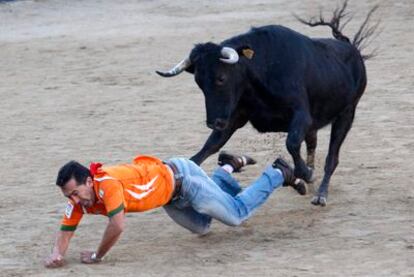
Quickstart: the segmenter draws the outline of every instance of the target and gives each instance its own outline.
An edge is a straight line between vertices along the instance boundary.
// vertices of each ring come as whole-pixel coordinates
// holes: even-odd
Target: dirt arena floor
[[[0,199],[0,276],[359,276],[414,276],[414,94],[414,4],[412,0],[388,1],[351,1],[349,10],[356,14],[344,33],[353,36],[371,6],[381,4],[377,17],[382,19],[382,33],[372,45],[379,47],[380,54],[367,64],[369,85],[358,107],[354,125],[342,149],[339,166],[332,180],[328,206],[323,208],[310,205],[312,194],[302,197],[287,188],[278,190],[256,215],[237,229],[214,222],[210,235],[198,237],[174,224],[161,209],[141,214],[127,214],[127,230],[101,265],[84,265],[79,262],[79,251],[96,249],[106,224],[106,217],[92,216],[84,218],[66,256],[67,266],[53,270],[43,268],[43,259],[49,254],[66,202],[53,182],[59,167],[72,158],[84,163],[99,161],[109,164],[128,162],[138,153],[151,154],[164,158],[179,156],[189,157],[199,150],[210,132],[205,125],[204,98],[189,73],[165,80],[154,73],[155,69],[167,69],[187,55],[195,43],[211,41],[217,42],[246,31],[252,26],[281,24],[311,36],[330,36],[329,29],[322,27],[312,29],[297,22],[292,16],[293,12],[306,16],[316,15],[321,5],[327,14],[335,8],[336,1],[312,0],[167,1],[40,0],[0,3],[0,127],[1,194]],[[289,158],[284,145],[285,134],[258,134],[250,125],[235,134],[224,149],[251,154],[259,163],[236,177],[244,184],[248,184],[279,154]],[[329,137],[329,127],[320,131],[317,155],[317,185],[321,178]],[[209,173],[214,169],[217,155],[213,155],[202,165]]]

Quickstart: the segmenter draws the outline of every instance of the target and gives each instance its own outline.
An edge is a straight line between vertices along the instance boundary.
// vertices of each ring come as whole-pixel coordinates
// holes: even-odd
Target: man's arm
[[[100,262],[104,256],[118,240],[125,227],[125,220],[124,211],[122,210],[109,218],[109,221],[98,249],[96,252],[87,251],[81,252],[81,261],[84,263],[93,263]],[[96,257],[93,257],[94,252]]]
[[[72,237],[74,233],[74,231],[59,231],[57,235],[56,239],[51,255],[44,261],[44,265],[49,268],[53,268],[60,267],[64,265],[64,260],[63,258],[69,245],[70,240]]]

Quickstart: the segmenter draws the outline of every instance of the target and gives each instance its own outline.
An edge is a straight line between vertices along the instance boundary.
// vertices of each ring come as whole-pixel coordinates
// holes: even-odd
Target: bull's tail
[[[367,15],[364,21],[355,35],[352,41],[346,36],[341,32],[344,28],[350,21],[352,17],[346,10],[348,4],[348,0],[344,0],[344,1],[341,7],[334,10],[332,18],[329,22],[325,21],[322,15],[322,10],[317,20],[314,16],[308,20],[305,20],[296,15],[293,15],[301,22],[307,25],[312,27],[319,26],[329,26],[332,30],[332,34],[336,39],[350,43],[356,47],[360,52],[364,60],[367,60],[377,55],[377,49],[368,54],[362,54],[362,50],[366,48],[376,37],[378,35],[376,32],[380,24],[380,21],[378,21],[373,25],[369,25],[369,22],[372,15],[378,8],[379,6],[377,5],[372,8]],[[344,23],[341,22],[342,19],[346,19]],[[377,35],[373,37],[374,33]]]

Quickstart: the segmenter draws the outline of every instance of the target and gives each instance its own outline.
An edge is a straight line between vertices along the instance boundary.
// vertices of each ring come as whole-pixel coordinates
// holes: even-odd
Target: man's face
[[[95,202],[95,191],[94,193],[92,178],[88,177],[85,184],[78,184],[74,178],[70,179],[64,186],[62,189],[62,194],[63,192],[64,196],[70,199],[75,203],[87,208],[92,206]]]

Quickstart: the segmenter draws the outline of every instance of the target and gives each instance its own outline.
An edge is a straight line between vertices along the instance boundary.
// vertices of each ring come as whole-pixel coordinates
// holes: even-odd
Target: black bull
[[[219,44],[209,43],[196,45],[188,57],[168,72],[157,72],[164,77],[175,76],[184,70],[193,74],[198,85],[204,93],[207,116],[207,126],[213,130],[202,149],[190,159],[200,165],[206,158],[215,153],[226,143],[235,131],[249,122],[260,132],[287,132],[286,146],[294,161],[296,176],[308,182],[312,180],[317,139],[317,130],[332,123],[329,149],[325,165],[325,174],[317,193],[311,202],[316,205],[326,206],[329,182],[338,162],[340,148],[352,124],[357,104],[365,89],[367,81],[364,60],[356,44],[351,42],[330,24],[319,24],[331,26],[336,39],[312,39],[285,27],[272,25],[252,29],[248,32],[228,39]],[[303,140],[307,144],[307,163],[301,158],[300,150]]]

